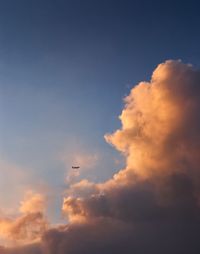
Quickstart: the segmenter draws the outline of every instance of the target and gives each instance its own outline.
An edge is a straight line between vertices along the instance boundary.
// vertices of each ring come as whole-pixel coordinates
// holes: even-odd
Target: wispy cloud
[[[82,175],[87,173],[95,169],[96,166],[99,161],[99,155],[96,153],[85,151],[83,149],[77,149],[72,152],[68,153],[64,153],[61,157],[62,162],[63,161],[67,172],[66,177],[66,183],[70,184],[78,180],[79,180]],[[72,168],[72,166],[78,166],[78,168]]]

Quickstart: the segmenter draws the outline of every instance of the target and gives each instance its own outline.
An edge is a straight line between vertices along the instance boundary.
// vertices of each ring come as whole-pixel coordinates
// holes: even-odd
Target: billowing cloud
[[[20,211],[23,213],[31,213],[44,212],[46,207],[46,201],[44,197],[44,196],[39,193],[34,193],[31,191],[27,191],[26,196],[25,194],[25,199],[21,202]]]
[[[122,124],[122,129],[115,132],[114,134],[105,136],[106,140],[127,156],[127,170],[133,172],[142,177],[148,177],[152,174],[153,176],[158,175],[164,175],[179,171],[186,174],[189,169],[189,174],[194,173],[199,174],[199,165],[200,159],[198,155],[200,143],[199,137],[200,119],[199,113],[200,103],[199,99],[200,93],[200,88],[199,81],[200,77],[199,72],[194,70],[191,66],[185,65],[179,61],[168,61],[159,65],[153,73],[152,78],[150,82],[142,82],[132,89],[130,95],[125,98],[126,105],[120,117]],[[126,171],[123,171],[125,179]]]
[[[28,191],[24,199],[21,203],[19,210],[21,213],[18,217],[4,217],[0,218],[0,237],[4,239],[7,244],[12,244],[25,243],[32,242],[38,240],[41,236],[47,229],[48,224],[44,214],[46,204],[45,199],[41,194]]]
[[[178,61],[168,61],[159,65],[153,73],[152,78],[150,82],[142,82],[132,89],[130,95],[125,98],[126,105],[120,117],[122,124],[122,128],[111,135],[104,136],[108,142],[112,144],[126,156],[126,168],[117,173],[113,178],[105,183],[94,186],[100,191],[86,198],[75,197],[65,200],[66,207],[69,207],[69,202],[74,204],[76,217],[78,209],[81,213],[90,216],[98,214],[105,216],[106,213],[112,218],[116,213],[119,218],[122,210],[126,210],[126,200],[129,207],[133,206],[130,214],[134,214],[132,210],[138,210],[134,203],[138,204],[137,200],[147,199],[146,202],[141,202],[144,207],[149,203],[155,208],[160,205],[158,202],[166,204],[170,194],[172,200],[177,193],[176,188],[180,188],[180,194],[184,191],[183,199],[190,198],[186,194],[189,192],[194,199],[198,199],[199,173],[200,159],[199,155],[200,147],[200,137],[199,132],[200,126],[200,72],[193,69],[190,65],[186,65]],[[102,215],[99,209],[95,209],[99,206],[104,207]]]
[[[49,230],[44,233],[41,241],[34,253],[49,254],[71,254],[90,253],[95,254],[106,253],[124,253],[128,254],[153,253],[174,253],[178,254],[199,253],[200,249],[199,237],[200,231],[200,192],[199,187],[200,173],[200,72],[189,65],[184,64],[180,61],[166,61],[158,66],[154,71],[150,82],[142,82],[132,88],[131,92],[125,99],[125,106],[120,117],[122,124],[122,128],[111,134],[106,135],[104,139],[126,156],[126,166],[106,182],[97,184],[85,180],[72,184],[66,192],[63,205],[63,212],[68,218],[68,224]],[[2,250],[7,254],[9,250]],[[34,249],[30,246],[26,248]]]

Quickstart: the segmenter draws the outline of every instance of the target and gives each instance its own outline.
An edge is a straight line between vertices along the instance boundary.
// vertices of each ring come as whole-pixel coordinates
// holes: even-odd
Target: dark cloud
[[[31,245],[27,245],[19,247],[8,248],[2,247],[0,245],[0,254],[42,254],[42,250],[41,249],[40,244],[29,244]]]

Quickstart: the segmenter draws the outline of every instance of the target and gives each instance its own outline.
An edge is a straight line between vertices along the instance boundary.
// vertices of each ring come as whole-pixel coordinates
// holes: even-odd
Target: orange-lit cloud
[[[72,254],[91,253],[95,254],[124,253],[128,254],[151,253],[160,253],[165,254],[172,253],[183,254],[200,252],[199,236],[200,232],[200,202],[199,198],[200,194],[199,185],[200,175],[200,73],[190,65],[186,65],[179,61],[166,61],[158,66],[153,73],[150,82],[142,82],[132,88],[129,95],[125,98],[125,106],[120,117],[122,124],[122,128],[113,133],[105,136],[106,141],[123,153],[126,159],[126,166],[109,180],[103,183],[96,184],[85,180],[72,184],[66,192],[62,208],[69,221],[66,225],[45,231],[39,245],[30,248],[28,252],[19,251],[19,253],[29,253],[32,249],[34,254],[61,254],[65,253]],[[3,254],[13,253],[13,250],[2,250]],[[24,207],[32,207],[28,203]]]
[[[194,70],[190,65],[185,65],[179,61],[168,61],[157,66],[153,74],[150,82],[142,82],[132,89],[129,96],[125,97],[125,107],[120,117],[122,124],[122,128],[111,135],[105,135],[106,141],[110,143],[120,151],[125,154],[127,163],[124,173],[124,179],[127,172],[131,171],[141,177],[148,177],[151,175],[162,175],[169,174],[173,172],[187,172],[189,163],[191,171],[198,171],[200,160],[198,155],[200,143],[198,139],[199,123],[198,111],[200,106],[199,97],[199,72]],[[119,172],[118,177],[122,177],[123,172]]]
[[[4,217],[0,218],[0,236],[6,243],[11,244],[26,243],[38,240],[47,228],[48,226],[47,221],[44,214],[45,206],[46,206],[45,199],[41,194],[35,193],[29,191],[26,195],[25,200],[22,201],[19,210],[21,212],[20,216],[10,218]]]
[[[113,134],[104,136],[106,140],[126,156],[126,167],[119,172],[111,179],[104,183],[94,185],[87,183],[86,188],[92,185],[93,193],[83,198],[81,194],[65,198],[63,208],[72,223],[78,218],[85,218],[86,224],[93,220],[101,220],[122,221],[126,225],[132,224],[136,234],[139,229],[143,237],[148,238],[147,231],[152,231],[154,226],[159,224],[159,233],[167,236],[174,235],[178,223],[186,230],[184,222],[189,220],[189,228],[199,231],[194,225],[200,219],[199,198],[200,163],[200,136],[199,132],[200,126],[200,72],[195,70],[190,65],[186,65],[178,61],[167,61],[157,67],[153,74],[150,82],[141,82],[131,90],[130,94],[125,99],[125,107],[121,114],[122,128]],[[172,223],[172,231],[168,229],[166,223]],[[134,246],[129,243],[130,253],[134,251]],[[185,232],[180,235],[185,238],[188,233]],[[133,238],[132,242],[137,246],[137,241]],[[74,192],[78,193],[76,187]],[[81,187],[85,186],[80,183]],[[145,222],[145,230],[143,227]]]
[[[32,191],[28,191],[25,196],[25,198],[22,202],[21,200],[20,212],[25,213],[35,213],[39,212],[43,213],[45,211],[46,205],[46,201],[44,197],[44,196],[39,193],[33,193]]]
[[[200,73],[192,68],[191,65],[186,65],[178,61],[168,61],[159,65],[153,73],[152,77],[150,82],[141,82],[131,90],[130,94],[125,99],[125,106],[120,117],[122,124],[122,128],[113,134],[105,136],[106,141],[113,145],[126,156],[126,167],[115,175],[112,179],[102,184],[97,184],[93,187],[94,193],[85,199],[77,197],[70,198],[70,202],[74,205],[76,217],[79,210],[81,214],[92,216],[93,213],[102,215],[96,209],[100,203],[101,208],[105,202],[104,212],[112,216],[113,208],[111,202],[116,199],[124,189],[131,189],[130,192],[139,184],[143,187],[145,181],[149,181],[154,184],[154,193],[159,196],[156,190],[160,188],[159,184],[165,185],[166,178],[169,179],[169,185],[174,178],[178,181],[187,181],[187,176],[192,182],[194,192],[198,191],[198,186],[200,175],[199,167],[200,163],[199,150],[200,152],[200,137],[199,133],[200,125],[200,119],[199,115],[200,105],[200,92],[199,81]],[[69,199],[63,203],[67,205],[69,211],[72,219],[72,209],[69,209]],[[180,178],[174,176],[181,174]],[[118,202],[115,200],[114,205]],[[87,183],[86,189],[89,187]],[[119,210],[116,214],[120,214]],[[99,193],[96,193],[97,188]]]

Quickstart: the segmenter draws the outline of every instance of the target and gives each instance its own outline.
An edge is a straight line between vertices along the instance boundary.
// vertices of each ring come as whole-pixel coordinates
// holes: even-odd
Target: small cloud
[[[65,165],[66,170],[67,168],[66,183],[68,183],[69,184],[74,182],[75,181],[83,174],[94,169],[96,166],[99,160],[99,155],[95,154],[97,153],[84,152],[79,150],[80,151],[73,151],[73,153],[65,154],[61,157],[61,158]],[[72,168],[72,166],[75,166],[79,168]]]
[[[19,243],[22,244],[30,243],[38,240],[48,227],[48,224],[44,212],[46,205],[45,198],[42,194],[38,193],[34,193],[33,191],[28,191],[25,195],[25,200],[21,201],[19,209],[20,215],[14,217],[6,216],[5,214],[0,217],[0,240],[2,239],[6,244],[10,245]]]

